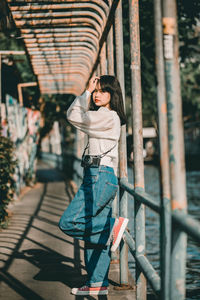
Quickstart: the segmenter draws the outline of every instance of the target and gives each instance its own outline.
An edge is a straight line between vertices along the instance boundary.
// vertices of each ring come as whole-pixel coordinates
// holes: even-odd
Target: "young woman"
[[[108,273],[110,264],[111,252],[116,250],[121,240],[124,231],[129,220],[121,217],[116,219],[112,218],[112,202],[115,197],[118,187],[117,173],[118,161],[118,143],[120,136],[121,125],[126,123],[121,89],[117,78],[113,76],[105,75],[98,78],[92,78],[89,83],[87,90],[80,96],[76,98],[67,111],[67,117],[69,122],[74,126],[88,135],[88,143],[85,149],[82,161],[84,172],[83,182],[74,198],[60,219],[59,226],[64,233],[78,239],[85,241],[84,258],[85,256],[85,265],[88,276],[88,280],[84,286],[80,288],[72,288],[72,294],[77,295],[104,295],[108,294]],[[85,155],[86,151],[89,154]]]

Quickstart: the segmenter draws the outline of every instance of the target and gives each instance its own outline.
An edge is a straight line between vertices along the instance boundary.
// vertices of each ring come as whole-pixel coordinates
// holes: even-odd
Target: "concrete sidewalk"
[[[38,166],[38,182],[35,187],[27,193],[17,202],[10,208],[13,214],[10,221],[8,228],[0,232],[0,274],[1,278],[0,287],[0,300],[20,300],[24,299],[31,300],[46,300],[97,299],[123,300],[130,299],[135,300],[135,292],[132,290],[115,291],[114,287],[118,285],[119,279],[119,271],[118,264],[112,264],[110,270],[109,276],[110,282],[109,295],[98,297],[92,296],[78,297],[70,294],[70,288],[84,284],[86,277],[86,273],[84,268],[83,247],[83,243],[64,235],[58,228],[58,222],[62,213],[72,199],[73,195],[73,186],[66,186],[64,179],[61,173],[41,162]]]

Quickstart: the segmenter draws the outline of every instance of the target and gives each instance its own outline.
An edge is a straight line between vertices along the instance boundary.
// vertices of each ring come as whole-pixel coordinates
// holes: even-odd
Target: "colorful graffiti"
[[[35,179],[36,156],[37,150],[37,146],[39,138],[39,132],[41,115],[39,111],[36,111],[20,106],[16,99],[15,99],[9,95],[6,95],[6,103],[1,104],[1,124],[2,130],[1,134],[6,137],[8,137],[15,143],[16,149],[15,153],[17,161],[17,165],[14,177],[16,184],[16,195],[18,196],[21,189],[26,185],[30,185],[34,183]]]

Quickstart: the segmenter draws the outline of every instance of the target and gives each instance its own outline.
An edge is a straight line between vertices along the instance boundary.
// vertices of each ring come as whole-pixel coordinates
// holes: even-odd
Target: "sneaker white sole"
[[[118,247],[120,243],[124,232],[126,228],[129,221],[129,219],[125,218],[124,219],[119,232],[116,240],[115,244],[112,245],[111,250],[112,252],[116,251],[116,250]]]
[[[108,295],[108,290],[98,291],[77,291],[79,290],[75,288],[71,290],[71,292],[73,295],[77,295],[78,297],[78,295],[82,296],[86,295],[84,296],[89,295]]]

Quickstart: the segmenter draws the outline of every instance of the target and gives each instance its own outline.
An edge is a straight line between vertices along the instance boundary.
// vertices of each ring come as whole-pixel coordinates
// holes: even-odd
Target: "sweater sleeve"
[[[87,91],[82,94],[82,95],[75,98],[75,99],[67,111],[67,118],[70,123],[78,129],[82,131],[92,137],[101,138],[106,138],[115,139],[115,137],[112,137],[112,129],[114,125],[114,121],[113,112],[108,109],[104,107],[100,107],[98,111],[89,111],[88,109],[89,105],[90,93],[91,92]]]

